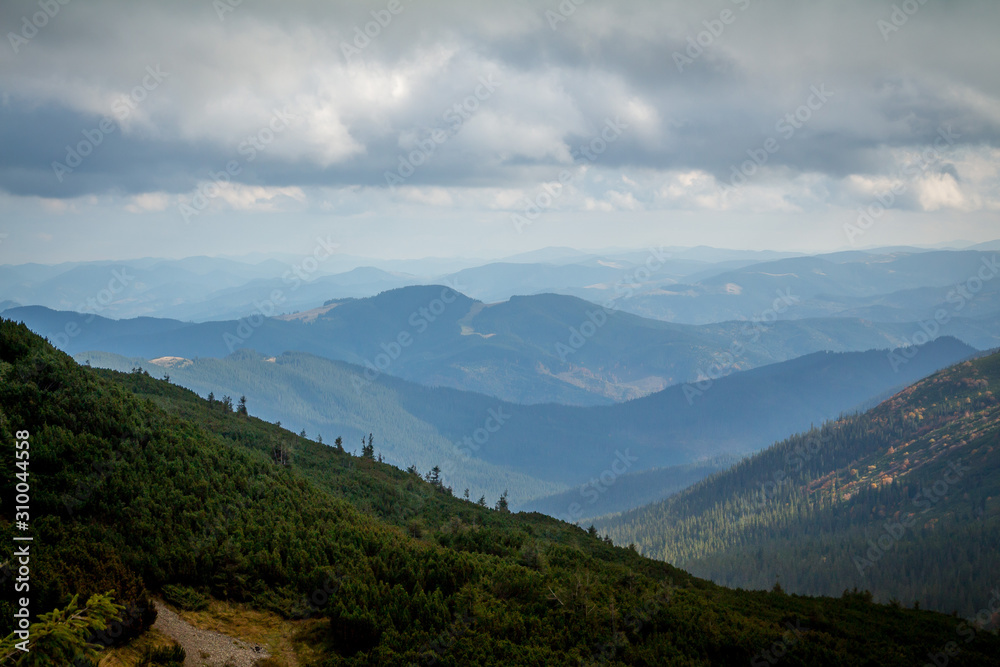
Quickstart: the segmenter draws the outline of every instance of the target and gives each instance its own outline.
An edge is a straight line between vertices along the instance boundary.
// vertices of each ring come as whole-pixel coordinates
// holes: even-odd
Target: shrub
[[[168,584],[163,586],[162,590],[164,598],[169,602],[182,609],[190,611],[199,611],[208,607],[208,599],[190,587],[178,585],[172,585]]]

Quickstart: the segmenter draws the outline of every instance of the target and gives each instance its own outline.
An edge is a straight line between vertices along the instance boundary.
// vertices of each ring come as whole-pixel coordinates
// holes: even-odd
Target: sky
[[[382,0],[367,2],[217,0],[131,1],[35,0],[3,2],[0,14],[0,264],[303,251],[319,237],[335,240],[344,253],[377,258],[497,257],[554,245],[587,248],[660,245],[815,251],[884,245],[919,245],[1000,239],[1000,7],[995,1],[723,0],[708,2],[480,1]]]

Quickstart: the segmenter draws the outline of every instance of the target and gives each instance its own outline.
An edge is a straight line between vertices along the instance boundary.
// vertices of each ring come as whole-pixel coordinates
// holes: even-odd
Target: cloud
[[[167,206],[171,203],[171,198],[168,194],[160,192],[152,192],[135,195],[131,198],[131,203],[126,206],[126,210],[135,213],[166,210]]]
[[[596,139],[610,118],[628,126],[556,205],[563,210],[634,211],[793,212],[862,205],[881,187],[898,179],[902,163],[932,146],[942,127],[949,126],[960,136],[948,154],[956,172],[936,170],[909,184],[898,205],[917,211],[970,211],[992,206],[1000,145],[1000,45],[991,33],[1000,20],[1000,4],[972,2],[928,3],[886,41],[876,24],[891,13],[891,3],[855,0],[833,3],[744,0],[584,3],[553,28],[545,14],[559,4],[542,0],[450,3],[402,2],[402,13],[372,24],[386,3],[306,0],[276,4],[244,2],[222,16],[203,0],[114,2],[69,3],[20,48],[0,47],[0,189],[10,195],[72,201],[91,194],[116,199],[118,207],[146,214],[170,209],[235,160],[242,190],[227,190],[211,210],[327,207],[330,190],[363,188],[367,206],[477,207],[480,212],[507,210],[570,167],[580,146]],[[723,198],[722,185],[770,138],[780,145],[737,192]],[[437,132],[446,133],[405,180],[406,194],[392,192],[386,178]],[[725,10],[735,18],[680,72],[675,61]],[[77,166],[61,175],[52,163],[66,164],[106,118],[112,127]],[[0,25],[20,26],[25,5],[0,5]],[[833,92],[817,109],[810,105],[817,87]],[[150,68],[165,73],[155,87],[148,87]],[[279,132],[272,124],[281,113],[293,116]]]

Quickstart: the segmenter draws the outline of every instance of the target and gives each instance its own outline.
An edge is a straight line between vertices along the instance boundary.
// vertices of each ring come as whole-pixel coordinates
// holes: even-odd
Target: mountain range
[[[7,309],[3,316],[24,322],[72,355],[97,349],[131,357],[224,357],[242,348],[271,356],[294,350],[365,366],[367,381],[388,374],[422,384],[479,392],[519,404],[554,402],[579,405],[599,405],[643,396],[675,384],[716,379],[728,374],[820,351],[859,351],[907,345],[940,335],[952,335],[981,350],[1000,344],[1000,313],[991,319],[950,318],[943,326],[933,322],[878,322],[853,318],[777,319],[796,305],[787,295],[772,296],[772,314],[753,321],[733,321],[694,326],[647,319],[619,311],[610,311],[574,297],[550,294],[520,297],[492,305],[477,301],[444,286],[415,286],[392,290],[364,299],[333,300],[318,308],[287,315],[277,315],[280,303],[264,302],[256,315],[238,320],[193,323],[157,318],[113,320],[93,314],[51,310],[37,306]]]
[[[812,256],[790,253],[730,251],[707,248],[657,248],[586,253],[565,248],[552,248],[498,260],[373,260],[340,254],[331,239],[317,239],[316,248],[300,256],[280,255],[240,258],[191,257],[182,260],[146,259],[109,262],[70,263],[51,266],[32,264],[0,266],[0,294],[10,308],[20,304],[89,312],[117,319],[149,316],[190,321],[234,320],[249,316],[276,292],[282,295],[277,314],[308,310],[332,299],[365,298],[387,290],[414,285],[445,284],[470,297],[488,303],[547,293],[567,295],[654,319],[687,324],[703,324],[758,317],[769,308],[776,292],[794,295],[798,301],[784,318],[844,317],[908,323],[932,317],[936,308],[954,298],[955,316],[982,318],[1000,313],[997,280],[984,280],[959,309],[955,291],[986,268],[993,277],[997,272],[995,252],[988,243],[963,251],[898,247],[836,252]]]
[[[442,468],[444,482],[457,488],[498,495],[507,488],[513,506],[569,490],[577,499],[562,506],[559,516],[576,519],[605,505],[603,498],[611,486],[632,486],[630,474],[661,467],[684,465],[719,456],[741,456],[769,445],[787,435],[854,409],[863,401],[869,400],[973,354],[975,350],[954,339],[942,338],[912,350],[913,357],[895,367],[887,350],[858,353],[819,353],[721,378],[701,385],[676,385],[643,398],[607,406],[520,405],[472,392],[426,387],[385,375],[368,380],[365,368],[300,353],[286,353],[271,357],[245,350],[223,359],[129,358],[92,352],[77,355],[79,362],[124,371],[140,367],[204,395],[245,397],[252,414],[325,439],[341,435],[350,448],[369,432],[376,434],[379,453],[398,467]],[[700,465],[698,474],[708,474],[713,469]],[[640,505],[645,496],[632,499]]]
[[[453,497],[432,474],[425,479],[379,462],[369,450],[359,456],[306,439],[139,371],[124,374],[82,367],[21,325],[0,319],[0,446],[7,461],[29,450],[32,481],[31,608],[52,612],[29,626],[34,655],[59,655],[74,663],[76,641],[116,651],[119,644],[150,647],[148,629],[164,602],[150,600],[156,590],[183,614],[205,609],[217,628],[258,643],[262,655],[326,665],[497,664],[568,665],[595,662],[627,664],[771,664],[779,654],[788,665],[851,664],[912,665],[932,656],[961,654],[956,664],[998,665],[1000,641],[973,617],[965,621],[930,611],[875,605],[864,592],[847,592],[835,599],[725,589],[570,525],[536,514],[510,514],[502,497],[494,507]],[[0,603],[5,655],[14,648],[13,615],[22,605],[9,585]],[[14,523],[5,513],[2,524],[5,576],[12,572]],[[13,498],[14,478],[5,475],[1,492]],[[184,651],[167,654],[183,662]],[[82,610],[75,595],[90,603]]]

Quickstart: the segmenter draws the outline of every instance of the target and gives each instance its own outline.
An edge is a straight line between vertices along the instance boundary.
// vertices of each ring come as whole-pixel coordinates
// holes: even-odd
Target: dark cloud
[[[770,139],[779,146],[756,177],[761,184],[790,183],[811,173],[831,181],[807,192],[849,193],[868,185],[838,186],[838,179],[897,175],[908,153],[932,145],[943,126],[956,134],[950,158],[985,160],[1000,141],[1000,73],[995,66],[1000,47],[992,34],[1000,21],[1000,4],[979,2],[927,3],[889,33],[879,21],[892,21],[892,2],[634,1],[614,3],[400,1],[401,12],[387,20],[390,2],[244,2],[220,18],[208,0],[170,2],[77,2],[66,5],[26,42],[0,44],[0,190],[55,199],[91,194],[188,193],[232,160],[240,162],[239,182],[262,187],[384,187],[390,173],[437,129],[450,134],[406,181],[406,186],[531,188],[571,164],[570,151],[596,137],[607,119],[619,118],[630,127],[593,165],[602,170],[639,170],[649,176],[646,190],[633,193],[641,201],[653,203],[656,177],[697,170],[723,182]],[[150,66],[169,73],[73,172],[58,180],[51,163],[59,161],[141,84]],[[289,108],[299,119],[248,161],[239,148],[246,138],[265,130],[274,109]],[[500,85],[454,129],[445,113],[474,94],[482,77],[494,77]],[[5,3],[0,6],[2,31],[18,33],[36,5]],[[817,86],[833,93],[789,134],[781,120],[806,108]],[[583,180],[578,186],[594,197],[603,197],[602,186]],[[958,181],[964,167],[948,167]],[[366,27],[378,36],[356,38]],[[559,6],[577,8],[563,17]]]

